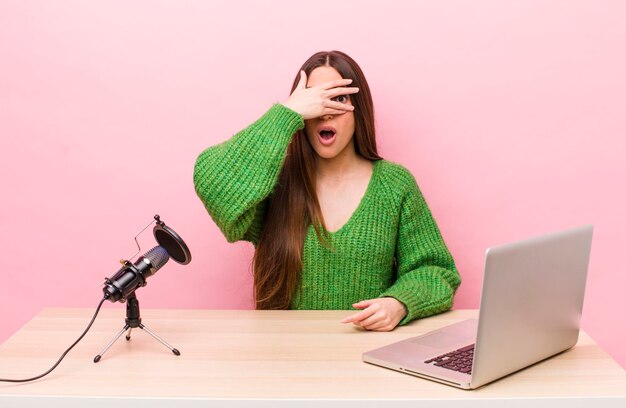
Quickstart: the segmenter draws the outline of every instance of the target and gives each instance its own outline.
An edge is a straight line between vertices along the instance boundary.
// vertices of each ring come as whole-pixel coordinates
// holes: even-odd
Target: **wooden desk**
[[[457,407],[462,400],[464,407],[519,406],[581,407],[585,406],[626,407],[626,373],[583,332],[574,349],[477,390],[465,391],[363,363],[361,359],[362,352],[464,319],[476,316],[476,311],[458,310],[416,322],[388,333],[365,332],[339,322],[349,311],[218,311],[196,310],[142,310],[144,325],[182,351],[178,358],[146,333],[137,328],[128,342],[122,337],[96,365],[92,359],[124,325],[125,310],[110,306],[103,309],[91,331],[50,375],[34,382],[23,384],[0,383],[0,407],[41,406],[88,407],[134,406],[140,401],[144,407],[200,407],[211,406],[260,407],[325,406],[380,407],[384,401],[384,407]],[[47,370],[84,329],[94,311],[87,309],[45,309],[0,347],[0,377],[23,378],[34,376]]]

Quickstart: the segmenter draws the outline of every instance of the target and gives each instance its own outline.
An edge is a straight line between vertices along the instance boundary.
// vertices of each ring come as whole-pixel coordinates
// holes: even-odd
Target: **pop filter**
[[[159,215],[155,215],[156,224],[153,229],[153,234],[159,245],[165,249],[171,258],[178,263],[184,265],[188,264],[191,260],[191,254],[189,249],[181,237],[173,230],[167,226],[160,219]]]

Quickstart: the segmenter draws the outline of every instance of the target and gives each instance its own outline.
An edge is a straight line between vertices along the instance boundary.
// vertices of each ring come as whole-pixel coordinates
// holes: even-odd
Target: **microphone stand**
[[[179,356],[180,352],[162,339],[142,324],[140,315],[139,302],[134,292],[127,297],[125,326],[123,328],[110,342],[94,359],[94,363],[99,362],[104,353],[119,339],[124,332],[128,331],[126,338],[128,342],[131,338],[131,333],[133,328],[139,328],[145,331],[175,354],[175,355]]]

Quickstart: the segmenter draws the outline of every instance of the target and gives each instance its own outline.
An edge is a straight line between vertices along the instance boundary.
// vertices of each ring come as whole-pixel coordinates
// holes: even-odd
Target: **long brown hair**
[[[294,136],[287,150],[286,158],[281,171],[277,185],[269,200],[263,228],[255,253],[253,262],[256,309],[288,309],[298,287],[303,264],[302,259],[303,248],[308,228],[312,224],[319,240],[326,243],[327,233],[316,192],[315,153],[307,138],[304,130],[299,130]],[[356,153],[364,158],[372,161],[381,159],[377,152],[375,133],[373,104],[369,87],[361,69],[353,59],[344,53],[336,51],[314,53],[300,68],[308,75],[316,68],[322,66],[334,67],[342,77],[352,79],[350,86],[359,87],[359,92],[350,96],[354,109],[355,126],[354,143]],[[290,92],[294,91],[300,79],[299,70]]]

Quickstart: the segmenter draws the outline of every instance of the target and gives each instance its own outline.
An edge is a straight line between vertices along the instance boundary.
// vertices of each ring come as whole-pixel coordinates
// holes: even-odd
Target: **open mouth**
[[[318,132],[321,143],[325,145],[332,143],[332,142],[335,138],[336,134],[336,130],[332,128],[328,127],[322,127]]]

